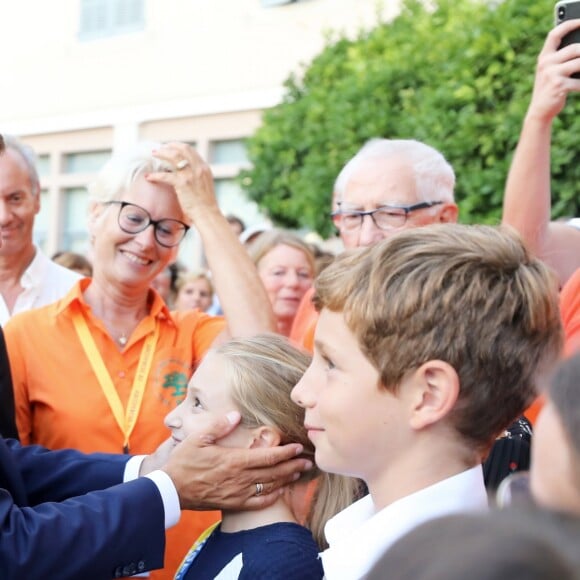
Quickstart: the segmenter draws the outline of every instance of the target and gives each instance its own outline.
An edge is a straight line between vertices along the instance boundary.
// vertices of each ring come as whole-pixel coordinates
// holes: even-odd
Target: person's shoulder
[[[31,325],[35,325],[44,321],[48,321],[54,317],[54,304],[49,304],[15,313],[3,326],[6,335],[10,335],[19,330],[24,329],[31,328]]]
[[[243,559],[244,565],[239,580],[246,580],[251,578],[297,580],[320,580],[323,576],[323,567],[318,555],[318,548],[309,530],[300,525],[288,523],[280,523],[262,527],[257,529],[253,539],[244,546],[243,553]]]
[[[201,311],[197,309],[184,311],[178,311],[174,310],[170,312],[172,318],[176,326],[182,331],[184,330],[188,332],[192,330],[204,327],[215,327],[220,329],[226,325],[225,318],[222,316],[214,316]]]

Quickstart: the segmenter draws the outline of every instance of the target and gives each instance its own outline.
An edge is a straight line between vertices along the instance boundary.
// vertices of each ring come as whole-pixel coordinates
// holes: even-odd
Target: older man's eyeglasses
[[[431,202],[422,202],[415,204],[405,206],[401,205],[385,205],[373,210],[366,211],[350,210],[341,207],[341,203],[338,204],[339,209],[331,214],[336,226],[345,231],[353,231],[359,229],[362,225],[365,216],[370,216],[377,228],[384,230],[388,230],[400,228],[404,226],[409,215],[413,212],[442,204],[442,201],[435,201]]]
[[[156,240],[161,246],[169,248],[176,246],[181,242],[189,229],[188,225],[178,220],[170,219],[153,220],[148,211],[141,207],[132,203],[123,201],[109,201],[104,205],[119,205],[118,224],[122,231],[131,234],[136,234],[141,232],[151,225],[154,227],[154,235]]]

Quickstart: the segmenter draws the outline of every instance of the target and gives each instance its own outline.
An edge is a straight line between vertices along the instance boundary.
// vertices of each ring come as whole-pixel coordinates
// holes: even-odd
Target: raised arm
[[[570,77],[575,72],[580,72],[580,44],[572,44],[558,51],[562,37],[573,29],[580,27],[580,20],[570,20],[550,30],[538,59],[533,94],[524,122],[518,145],[516,149],[506,184],[502,221],[518,230],[529,247],[555,270],[562,285],[580,264],[580,231],[563,223],[551,222],[550,157],[552,122],[563,108],[569,92],[580,92],[580,80]]]
[[[191,146],[183,143],[168,143],[154,154],[170,163],[177,169],[170,173],[157,173],[149,175],[147,179],[171,184],[175,189],[182,207],[200,234],[213,281],[227,322],[230,336],[250,335],[266,331],[276,332],[275,320],[270,303],[255,266],[218,207],[214,192],[213,177],[209,167]]]

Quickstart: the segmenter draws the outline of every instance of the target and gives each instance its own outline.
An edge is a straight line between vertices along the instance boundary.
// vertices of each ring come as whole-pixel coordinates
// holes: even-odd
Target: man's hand
[[[264,449],[239,449],[220,447],[214,443],[228,434],[236,427],[240,419],[239,413],[230,413],[227,417],[215,422],[210,430],[191,434],[174,448],[162,469],[170,476],[178,492],[182,509],[260,509],[273,503],[280,495],[282,486],[296,480],[301,472],[309,469],[313,466],[310,461],[296,457],[304,450],[300,444],[294,444]],[[153,466],[165,452],[164,443],[156,452],[148,466]],[[256,496],[257,484],[262,484],[262,492]]]

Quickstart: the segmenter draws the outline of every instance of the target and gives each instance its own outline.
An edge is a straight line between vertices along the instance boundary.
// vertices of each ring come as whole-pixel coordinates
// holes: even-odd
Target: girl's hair
[[[301,378],[310,363],[310,355],[296,348],[284,336],[273,334],[264,334],[251,337],[233,339],[213,350],[227,361],[225,367],[226,378],[231,386],[231,396],[242,416],[241,424],[251,428],[265,425],[274,427],[281,433],[281,444],[300,443],[304,448],[303,456],[314,462],[314,447],[304,427],[304,410],[291,400],[290,393]],[[324,525],[328,519],[352,503],[360,486],[357,480],[333,474],[323,473],[315,466],[310,471],[304,472],[298,481],[309,481],[316,478],[320,478],[306,523],[322,550],[327,547],[323,532]]]

